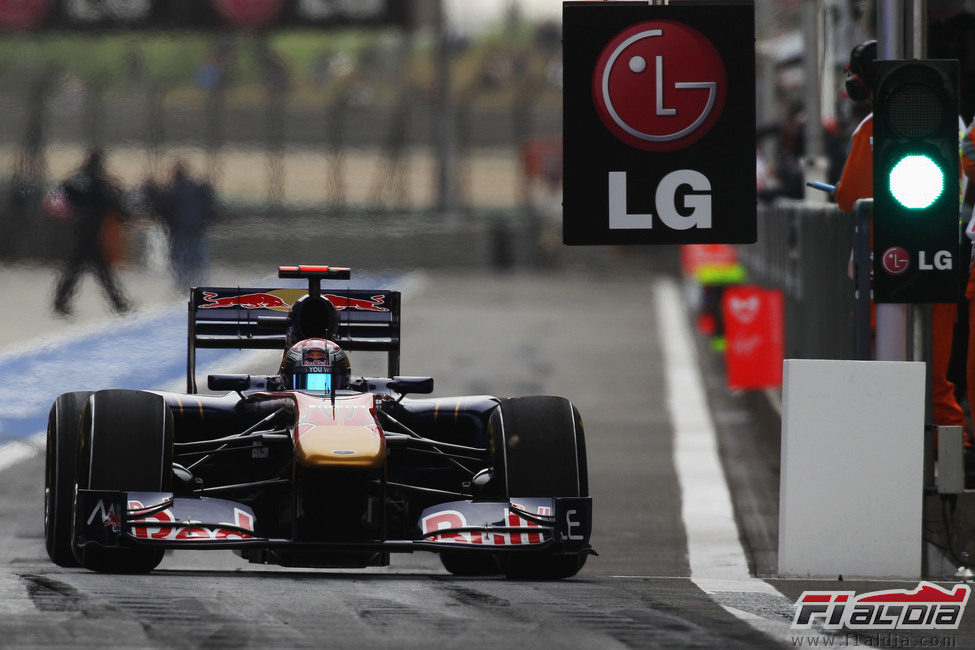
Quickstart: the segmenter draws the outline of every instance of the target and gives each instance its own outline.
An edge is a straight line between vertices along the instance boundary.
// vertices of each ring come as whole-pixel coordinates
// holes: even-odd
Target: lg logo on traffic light
[[[873,137],[874,205],[874,299],[878,302],[909,303],[956,302],[959,297],[959,275],[951,260],[959,252],[959,163],[958,62],[953,60],[877,60],[875,66]]]

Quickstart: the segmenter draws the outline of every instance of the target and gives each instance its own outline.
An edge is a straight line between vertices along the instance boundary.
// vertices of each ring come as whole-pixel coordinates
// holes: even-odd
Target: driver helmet
[[[303,340],[291,346],[284,355],[279,373],[284,387],[291,390],[310,390],[330,392],[347,388],[351,378],[351,368],[348,356],[340,346],[330,340],[317,338]]]

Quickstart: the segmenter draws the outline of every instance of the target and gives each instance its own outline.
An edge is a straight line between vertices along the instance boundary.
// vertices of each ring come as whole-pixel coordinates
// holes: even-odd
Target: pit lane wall
[[[212,265],[247,266],[257,263],[276,264],[295,259],[324,261],[341,260],[341,264],[358,268],[405,268],[410,269],[547,267],[557,265],[566,255],[561,245],[560,214],[544,205],[532,210],[520,208],[483,210],[470,214],[442,214],[431,212],[396,212],[378,213],[367,211],[331,213],[326,210],[268,210],[230,205],[219,208],[219,219],[206,231],[205,240]],[[5,236],[0,243],[0,264],[60,264],[75,246],[73,221],[54,219],[32,208],[14,225],[1,229]],[[167,243],[165,230],[155,221],[139,215],[123,225],[121,245],[123,266],[164,269]],[[573,255],[604,265],[610,252],[603,250],[575,251]]]

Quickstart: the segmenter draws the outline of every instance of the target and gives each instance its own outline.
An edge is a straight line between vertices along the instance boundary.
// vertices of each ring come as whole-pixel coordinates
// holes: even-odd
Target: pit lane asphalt
[[[393,556],[391,567],[366,571],[308,571],[249,565],[227,552],[171,552],[158,571],[148,576],[106,576],[52,566],[44,555],[41,513],[43,458],[38,454],[0,472],[0,646],[7,647],[391,647],[413,647],[462,643],[493,647],[527,644],[554,647],[782,647],[788,638],[766,636],[742,620],[748,616],[787,626],[791,610],[770,608],[756,593],[732,585],[709,595],[691,581],[665,389],[662,339],[651,298],[659,272],[631,261],[599,273],[537,274],[435,273],[414,284],[404,303],[403,372],[436,376],[438,395],[485,393],[504,395],[543,393],[566,395],[578,405],[585,421],[595,518],[593,544],[600,552],[576,579],[555,583],[450,578],[433,555]],[[2,269],[0,283],[9,299],[0,330],[4,349],[29,347],[43,336],[70,336],[65,330],[89,330],[116,325],[96,288],[87,282],[75,321],[64,322],[46,312],[53,275],[31,269]],[[184,303],[160,278],[132,273],[125,278],[131,293],[149,310]],[[849,583],[771,580],[791,603],[803,589],[850,588]],[[750,411],[733,398],[731,411],[714,413],[716,426],[752,426]],[[972,631],[964,621],[955,647],[972,647]],[[356,372],[368,372],[364,354],[353,355]],[[28,389],[29,381],[20,376],[2,378]],[[917,583],[883,583],[884,588],[911,588]],[[859,583],[858,590],[878,589],[877,583]],[[709,398],[718,393],[713,381],[708,384]],[[237,284],[235,271],[220,272]],[[254,371],[269,372],[271,360]],[[747,465],[728,474],[747,473]]]

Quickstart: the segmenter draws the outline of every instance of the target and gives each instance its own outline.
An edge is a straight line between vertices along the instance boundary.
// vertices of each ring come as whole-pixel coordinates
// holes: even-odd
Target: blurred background
[[[0,0],[0,233],[0,262],[59,262],[74,246],[70,218],[57,210],[55,190],[96,146],[105,152],[106,167],[124,193],[129,215],[108,235],[114,265],[162,271],[167,265],[167,224],[151,193],[170,186],[175,165],[213,192],[203,231],[209,262],[237,265],[259,260],[344,263],[359,266],[551,266],[568,262],[602,263],[607,252],[567,250],[561,244],[561,2],[551,0]],[[852,131],[867,109],[849,102],[842,88],[850,48],[875,34],[877,0],[771,0],[756,3],[758,102],[756,178],[762,200],[827,201],[821,193],[806,194],[805,180],[837,180]],[[963,113],[968,122],[975,110],[974,1],[930,0],[925,3],[929,57],[961,58]]]
[[[878,20],[895,20],[891,34],[903,30],[929,58],[959,59],[961,68],[960,81],[961,115],[968,125],[975,111],[975,3],[970,0],[781,0],[756,3],[757,64],[757,180],[760,197],[767,203],[779,198],[825,202],[829,196],[805,186],[806,179],[837,183],[849,148],[851,133],[871,109],[866,102],[854,103],[845,92],[846,69],[853,47],[866,40],[877,38]],[[903,21],[901,14],[906,8],[912,19]]]
[[[211,0],[37,0],[0,3],[0,109],[5,125],[0,136],[0,260],[56,262],[72,248],[71,217],[52,208],[52,194],[94,147],[104,150],[107,170],[124,193],[129,214],[111,236],[114,264],[162,270],[166,264],[166,228],[151,199],[153,189],[166,189],[179,162],[190,177],[211,187],[215,204],[205,234],[212,263],[240,264],[258,259],[385,266],[487,263],[504,266],[535,260],[552,262],[560,244],[561,121],[560,2],[533,0]],[[457,248],[457,236],[474,237],[469,246]]]

